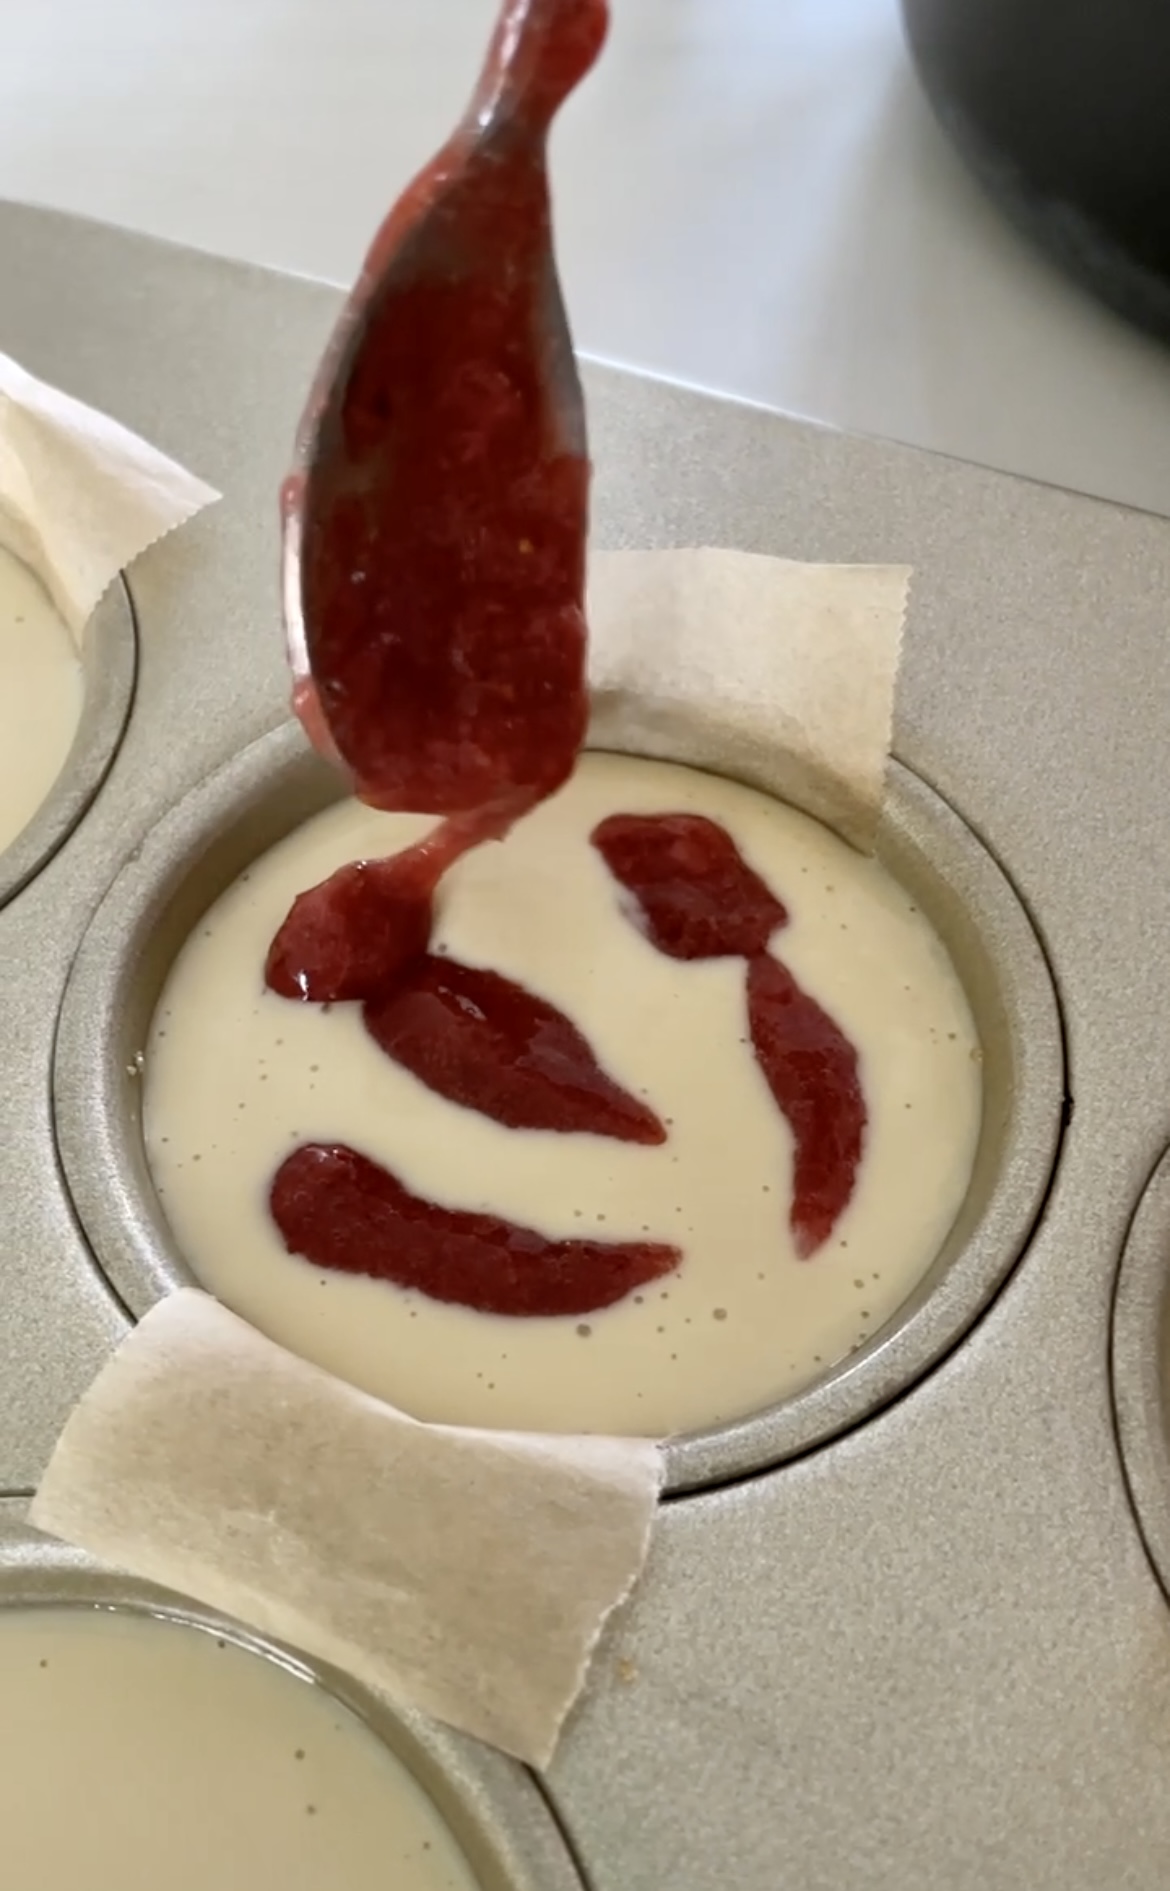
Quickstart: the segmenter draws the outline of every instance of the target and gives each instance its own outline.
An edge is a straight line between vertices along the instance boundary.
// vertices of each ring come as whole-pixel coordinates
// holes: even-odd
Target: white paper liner
[[[817,566],[725,549],[598,553],[589,564],[591,744],[677,761],[733,776],[804,809],[862,849],[870,849],[881,809],[910,571],[906,566]]]
[[[0,544],[35,571],[80,646],[84,628],[106,588],[145,549],[221,495],[114,420],[35,378],[8,356],[0,353]]]
[[[548,1763],[604,1622],[634,1584],[646,1554],[661,1475],[660,1453],[652,1441],[505,1433],[423,1425],[282,1350],[206,1295],[187,1289],[160,1303],[128,1338],[71,1415],[30,1513],[34,1524],[141,1578],[157,1581],[232,1615],[536,1766]]]

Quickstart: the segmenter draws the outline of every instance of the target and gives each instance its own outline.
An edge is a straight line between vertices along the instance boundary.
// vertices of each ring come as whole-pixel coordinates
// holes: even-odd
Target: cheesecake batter
[[[146,1054],[144,1112],[148,1159],[179,1246],[204,1285],[280,1343],[423,1419],[537,1429],[673,1434],[750,1412],[806,1386],[878,1331],[915,1287],[943,1241],[968,1185],[981,1116],[981,1073],[975,1028],[958,978],[923,916],[887,873],[810,819],[743,786],[664,763],[586,754],[568,785],[499,843],[464,858],[445,881],[432,949],[504,973],[557,1006],[584,1032],[604,1069],[662,1120],[668,1140],[652,1147],[588,1135],[514,1130],[449,1102],[384,1055],[363,1027],[359,1006],[296,1004],[263,988],[264,955],[294,896],[350,859],[393,851],[426,831],[426,821],[342,803],[301,828],[252,867],[210,911],[177,960],[157,1010]],[[771,948],[857,1048],[868,1113],[864,1152],[851,1200],[823,1248],[801,1259],[789,1228],[793,1140],[751,1050],[742,960],[678,961],[662,954],[630,920],[590,834],[609,815],[696,812],[722,824],[789,913]],[[450,1208],[500,1215],[556,1239],[674,1242],[684,1254],[676,1271],[587,1319],[489,1316],[383,1282],[325,1272],[287,1253],[267,1208],[272,1177],[293,1148],[310,1141],[347,1144],[388,1168],[413,1192]]]
[[[405,1767],[346,1708],[294,1674],[203,1631],[153,1618],[81,1608],[0,1609],[0,1817],[6,1881],[46,1891],[387,1891],[474,1891],[474,1880],[449,1831]]]
[[[0,548],[0,851],[11,845],[39,809],[61,771],[80,721],[83,695],[82,664],[70,632],[31,570]]]

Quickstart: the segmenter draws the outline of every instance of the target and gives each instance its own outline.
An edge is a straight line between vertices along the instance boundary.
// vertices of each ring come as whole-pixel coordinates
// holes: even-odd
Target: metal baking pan
[[[605,367],[586,370],[594,452],[596,541],[608,547],[716,543],[819,561],[904,562],[915,567],[894,731],[900,797],[929,781],[922,852],[954,886],[965,919],[940,926],[970,981],[963,927],[982,942],[1003,994],[997,901],[1043,949],[1065,1034],[1064,1138],[1025,1248],[1005,1283],[874,1401],[873,1414],[756,1476],[736,1475],[661,1508],[645,1579],[606,1634],[545,1784],[591,1891],[1036,1891],[1162,1891],[1170,1848],[1170,1615],[1118,1450],[1110,1361],[1112,1299],[1132,1215],[1170,1135],[1170,1026],[1164,944],[1170,933],[1164,706],[1170,702],[1170,523],[886,443],[861,440]],[[61,1177],[50,1106],[53,1039],[69,969],[121,868],[150,859],[158,819],[287,716],[274,499],[305,390],[338,306],[337,292],[36,210],[0,207],[0,347],[146,434],[224,492],[224,502],[146,552],[127,577],[141,644],[135,705],[115,764],[72,837],[0,912],[0,1491],[32,1488],[67,1412],[126,1328],[128,1312],[94,1260]],[[1052,1130],[1055,1013],[1050,992],[1021,1017],[1021,1100]]]
[[[105,1570],[79,1554],[49,1542],[22,1522],[16,1505],[0,1505],[0,1609],[126,1612],[201,1628],[324,1689],[365,1724],[415,1778],[459,1844],[482,1891],[583,1891],[582,1881],[555,1820],[535,1781],[524,1768],[475,1742],[457,1737],[416,1715],[396,1710],[346,1677],[165,1589]]]
[[[909,888],[947,946],[963,980],[984,1050],[984,1123],[969,1191],[948,1240],[914,1295],[870,1342],[817,1385],[749,1419],[671,1441],[666,1448],[668,1490],[679,1492],[757,1471],[827,1440],[898,1394],[956,1343],[1009,1271],[1025,1244],[1046,1190],[1062,1121],[1063,1066],[1060,1024],[1043,954],[1005,877],[959,819],[916,777],[895,764],[877,846],[886,865]],[[337,774],[311,754],[298,727],[292,724],[260,740],[193,792],[157,826],[103,900],[72,967],[59,1021],[54,1068],[55,1129],[64,1178],[82,1227],[121,1300],[139,1317],[168,1289],[194,1279],[173,1242],[150,1177],[142,1142],[140,1073],[152,1015],[175,956],[206,910],[256,857],[343,793]]]
[[[113,762],[130,713],[137,663],[136,633],[129,596],[120,580],[106,593],[87,628],[82,654],[83,696],[78,727],[59,776],[30,822],[0,854],[0,908],[7,903],[54,854],[82,819]]]

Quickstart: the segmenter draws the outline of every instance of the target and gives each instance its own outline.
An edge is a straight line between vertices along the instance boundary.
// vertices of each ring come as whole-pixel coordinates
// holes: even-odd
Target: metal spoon
[[[396,204],[379,231],[326,350],[299,430],[293,471],[282,490],[284,615],[296,710],[315,745],[349,771],[357,792],[375,805],[466,815],[483,806],[489,761],[473,768],[475,740],[496,725],[471,726],[463,771],[432,792],[409,760],[428,716],[412,709],[408,690],[424,658],[403,630],[420,584],[435,577],[424,556],[429,520],[415,489],[431,490],[451,540],[448,568],[458,573],[484,535],[482,462],[461,462],[440,425],[433,435],[410,392],[426,352],[426,322],[411,332],[413,312],[465,293],[472,311],[464,359],[455,358],[435,393],[436,414],[462,378],[491,404],[497,365],[505,401],[515,363],[499,351],[526,344],[524,399],[540,402],[545,484],[559,480],[564,526],[579,537],[582,588],[587,498],[586,430],[582,395],[554,262],[545,157],[550,120],[601,50],[608,21],[606,0],[506,0],[471,104],[452,137]],[[513,494],[498,493],[533,512],[537,532],[550,525],[551,498],[519,467]],[[438,607],[427,627],[434,680],[453,626]],[[516,558],[506,573],[524,615],[526,567]],[[523,801],[526,781],[500,777],[500,795]],[[465,496],[472,524],[460,539],[453,525]],[[552,734],[563,748],[573,734],[567,725]],[[448,733],[439,726],[431,753],[438,753]],[[469,567],[464,592],[473,593],[477,572]],[[541,699],[524,714],[550,714]],[[583,699],[584,620],[580,626]],[[527,804],[549,789],[538,783]],[[469,663],[452,645],[452,661]]]

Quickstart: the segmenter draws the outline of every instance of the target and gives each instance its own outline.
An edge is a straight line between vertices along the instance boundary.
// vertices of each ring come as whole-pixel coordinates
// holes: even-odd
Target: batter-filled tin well
[[[550,873],[608,808],[607,791],[659,810],[692,793],[747,843],[752,865],[778,822],[783,859],[819,881],[820,924],[863,940],[882,927],[940,981],[936,1009],[923,1009],[921,1057],[901,1055],[897,1028],[921,996],[908,965],[893,959],[885,991],[851,977],[847,945],[833,1007],[896,1043],[888,1098],[869,1113],[875,1160],[820,1255],[774,1261],[769,1240],[798,1163],[779,1148],[786,1129],[735,1117],[734,1097],[756,1083],[746,1029],[721,1063],[717,1034],[679,1052],[680,1032],[658,1028],[658,1063],[644,1059],[660,970],[613,893],[612,944],[588,938],[589,906],[554,875],[524,919],[526,876],[497,888],[501,927],[455,929],[450,950],[532,982],[579,1021],[594,971],[602,987],[588,1025],[602,1064],[662,1113],[661,1147],[520,1145],[492,1124],[461,1133],[414,1081],[376,1067],[359,1018],[311,1017],[263,992],[263,937],[298,884],[295,863],[273,878],[284,851],[346,818],[336,780],[290,727],[256,743],[174,810],[112,886],[72,971],[60,1019],[55,1070],[57,1140],[71,1196],[100,1263],[132,1313],[194,1276],[286,1344],[425,1418],[546,1429],[627,1430],[667,1436],[668,1486],[676,1492],[764,1468],[848,1429],[905,1389],[960,1338],[1021,1254],[1048,1182],[1059,1134],[1063,1088],[1059,1018],[1042,951],[1005,877],[962,821],[913,773],[893,764],[874,867],[808,819],[732,782],[631,759],[589,755],[561,799],[515,831],[535,847],[543,830]],[[683,1257],[595,1316],[506,1322],[399,1290],[382,1360],[378,1330],[388,1290],[288,1256],[274,1232],[246,1290],[219,1271],[261,1226],[269,1166],[308,1140],[361,1135],[392,1112],[433,1198],[509,1214],[538,1180],[540,1215],[588,1216],[593,1236],[676,1237]],[[207,950],[235,985],[192,1148],[173,1161],[157,1097],[193,1089],[173,1059],[185,1022],[175,997],[197,955]],[[719,1140],[711,1185],[745,1285],[720,1292],[719,1226],[695,1191],[669,1192]],[[736,1017],[743,967],[682,967],[698,1016]],[[247,1199],[232,1203],[224,1158],[261,1111],[270,1137]],[[821,947],[801,921],[808,904],[786,883],[793,923],[772,948],[792,958],[803,986],[817,987]],[[924,1209],[939,1115],[954,1094],[962,1163],[944,1161],[946,1196]],[[583,985],[551,987],[534,950],[560,924]],[[832,864],[885,891],[872,908],[854,903]],[[359,1064],[329,1091],[331,1049],[342,1033]],[[642,1225],[627,1221],[627,1177],[650,1176]],[[606,1037],[602,999],[618,992],[630,1003],[625,1029]],[[262,1274],[284,1267],[286,1300],[256,1298]],[[316,840],[303,859],[306,880],[338,863]],[[706,1393],[704,1380],[725,1356],[742,1379]],[[884,1209],[871,1204],[878,1148],[889,1168]],[[481,854],[480,877],[499,873],[513,839]],[[336,1350],[341,1307],[361,1357]],[[896,1231],[877,1265],[874,1212]],[[200,1242],[192,1231],[209,1205],[224,1217]],[[589,898],[607,898],[604,870],[593,856]],[[703,1276],[698,1258],[705,1218],[716,1229]],[[451,896],[474,916],[474,877]],[[775,1135],[775,1168],[749,1164]],[[681,1068],[696,1107],[667,1080]],[[654,1386],[635,1375],[654,1358]],[[197,1059],[203,1030],[186,1028]]]
[[[1121,1258],[1114,1298],[1111,1343],[1112,1387],[1119,1445],[1125,1477],[1144,1542],[1163,1588],[1170,1599],[1170,1151],[1157,1164],[1136,1211]]]
[[[0,1793],[5,1869],[11,1881],[66,1891],[83,1882],[100,1891],[167,1884],[174,1891],[214,1884],[226,1891],[274,1882],[296,1891],[375,1891],[389,1883],[408,1891],[580,1891],[580,1879],[541,1791],[522,1767],[485,1748],[389,1707],[344,1676],[306,1661],[230,1621],[156,1587],[106,1572],[13,1521],[0,1524],[0,1714],[6,1755]]]
[[[130,714],[137,662],[136,630],[129,595],[120,580],[110,588],[87,626],[80,651],[32,572],[0,552],[0,908],[10,901],[56,853],[89,808],[114,760]]]

